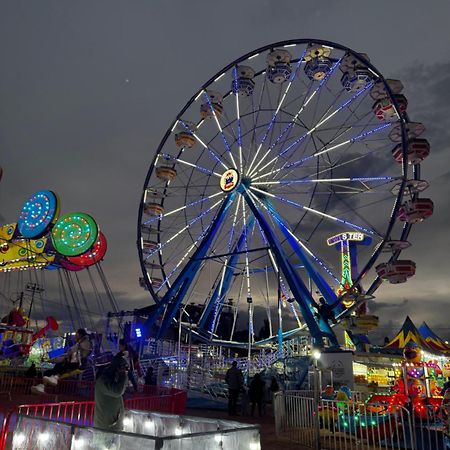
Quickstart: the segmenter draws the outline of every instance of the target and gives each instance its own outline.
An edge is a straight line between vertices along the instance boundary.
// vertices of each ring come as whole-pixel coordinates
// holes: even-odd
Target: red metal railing
[[[85,401],[83,402],[71,402],[49,403],[21,405],[8,412],[4,419],[0,433],[0,450],[5,450],[10,430],[15,424],[18,414],[28,415],[50,419],[77,425],[92,426],[93,422],[95,405],[95,401]],[[153,386],[145,386],[143,395],[139,397],[128,398],[124,401],[126,409],[134,409],[148,411],[172,413],[173,414],[182,414],[185,412],[187,396],[186,392],[171,388],[165,388]]]
[[[88,398],[93,398],[95,384],[93,381],[71,380],[63,379],[54,387],[46,386],[46,396],[55,396],[59,395],[66,396],[74,396]],[[29,378],[7,375],[5,376],[0,376],[0,393],[4,395],[15,396],[26,395],[30,394],[32,386],[42,382],[42,378]]]

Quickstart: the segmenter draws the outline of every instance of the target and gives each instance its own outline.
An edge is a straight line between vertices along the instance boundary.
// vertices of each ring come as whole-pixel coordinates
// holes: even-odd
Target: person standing
[[[126,361],[120,354],[116,354],[109,365],[97,380],[95,386],[95,399],[94,426],[100,428],[111,431],[121,431],[121,421],[124,410],[123,394],[124,394],[127,386],[128,380],[127,374],[128,368]]]
[[[132,347],[127,344],[124,339],[119,339],[119,353],[126,361],[129,368],[128,375],[129,380],[132,384],[135,392],[139,391],[138,390],[138,386],[135,375],[135,371],[138,371],[138,376],[142,376],[140,372],[139,358],[137,354]]]
[[[154,371],[153,367],[149,366],[147,370],[145,376],[145,385],[155,385],[156,383],[154,377]]]
[[[263,403],[265,391],[265,383],[262,379],[260,374],[258,372],[254,377],[250,384],[249,393],[250,400],[251,404],[251,416],[254,417],[255,407],[258,406],[258,413],[260,418],[263,414]]]
[[[318,315],[322,317],[325,321],[330,322],[334,323],[332,324],[337,324],[337,320],[336,320],[332,305],[329,305],[323,297],[319,297],[319,303],[316,307],[318,312]]]
[[[225,380],[228,386],[228,415],[237,415],[237,403],[240,391],[243,386],[243,381],[244,381],[242,372],[237,366],[237,362],[233,361],[232,365],[226,373]]]

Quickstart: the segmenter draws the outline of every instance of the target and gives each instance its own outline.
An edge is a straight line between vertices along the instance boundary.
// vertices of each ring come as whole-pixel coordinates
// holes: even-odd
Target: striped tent
[[[418,330],[422,338],[426,341],[427,345],[435,350],[443,353],[450,356],[450,346],[446,344],[444,340],[434,333],[430,327],[424,321],[420,326]]]

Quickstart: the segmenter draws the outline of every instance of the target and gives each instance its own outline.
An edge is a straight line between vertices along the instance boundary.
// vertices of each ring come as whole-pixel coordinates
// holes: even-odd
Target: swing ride
[[[60,215],[60,199],[53,191],[37,191],[25,202],[19,215],[17,223],[9,224],[0,228],[0,272],[3,272],[2,297],[9,304],[10,312],[3,318],[0,326],[3,358],[9,359],[29,355],[34,343],[45,337],[48,331],[58,331],[60,323],[64,324],[64,331],[73,331],[80,327],[87,327],[95,333],[104,319],[104,311],[109,308],[117,313],[118,307],[100,264],[107,250],[107,241],[96,222],[90,215],[79,212]],[[49,290],[46,285],[47,272],[50,276],[57,274],[51,281]],[[45,343],[48,351],[57,350],[48,339]],[[96,309],[92,301],[88,303],[86,292],[90,292],[96,303]],[[56,308],[63,319],[58,322],[53,316]],[[37,331],[32,330],[32,316],[35,317]],[[37,319],[44,322],[44,326],[39,327]],[[57,282],[60,289],[54,288]],[[28,305],[28,314],[24,311]],[[55,295],[58,300],[50,298]],[[51,295],[47,296],[47,289]]]

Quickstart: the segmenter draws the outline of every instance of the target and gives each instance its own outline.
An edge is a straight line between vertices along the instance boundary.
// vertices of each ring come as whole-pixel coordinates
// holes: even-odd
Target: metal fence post
[[[320,380],[319,376],[318,363],[318,358],[314,356],[314,410],[313,421],[315,440],[315,445],[314,443],[315,450],[320,450],[321,445],[320,444],[320,429],[319,412],[320,390],[321,386],[319,384]]]

